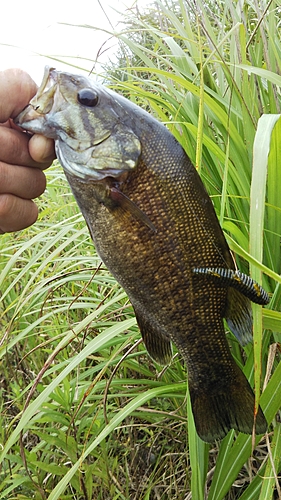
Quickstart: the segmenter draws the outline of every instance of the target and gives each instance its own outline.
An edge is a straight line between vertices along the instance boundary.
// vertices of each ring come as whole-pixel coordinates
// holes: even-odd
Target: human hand
[[[35,94],[37,89],[36,85],[28,74],[18,69],[9,69],[0,72],[0,233],[16,231],[27,227],[36,221],[38,214],[37,206],[32,200],[44,192],[46,185],[46,179],[43,170],[50,166],[55,157],[53,141],[38,135],[30,136],[19,129],[12,120],[28,103]]]

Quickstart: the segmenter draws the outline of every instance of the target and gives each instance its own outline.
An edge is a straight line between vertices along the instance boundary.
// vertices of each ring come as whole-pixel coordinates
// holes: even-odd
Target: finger
[[[0,194],[8,193],[24,199],[31,199],[40,196],[44,191],[46,187],[46,178],[44,174],[40,169],[6,164],[7,163],[0,162]]]
[[[0,160],[7,163],[20,165],[31,166],[36,166],[36,162],[30,156],[28,147],[29,137],[28,135],[22,132],[9,128],[1,126],[0,129]]]
[[[11,117],[15,117],[28,103],[33,96],[35,95],[37,88],[36,84],[28,74],[22,70],[18,69],[9,69],[0,72],[0,79],[1,83],[0,90],[0,122],[4,122]]]
[[[29,141],[29,152],[33,160],[41,164],[46,168],[50,165],[55,158],[55,150],[54,141],[37,134],[34,134]]]
[[[32,142],[31,150],[33,155],[35,149],[35,158],[34,160],[29,151],[29,142],[32,138],[27,134],[4,126],[0,126],[0,161],[11,164],[28,166],[30,167],[34,166],[42,169],[47,168],[51,164],[54,157],[54,150],[51,152],[54,147],[51,140],[44,139],[36,140]],[[47,159],[43,159],[42,156],[47,155]],[[40,159],[40,163],[36,159],[36,155]]]
[[[20,230],[25,228],[33,224],[37,220],[38,214],[38,209],[36,205],[33,201],[29,200],[24,200],[20,198],[14,196],[10,194],[0,194],[0,233],[11,232]]]

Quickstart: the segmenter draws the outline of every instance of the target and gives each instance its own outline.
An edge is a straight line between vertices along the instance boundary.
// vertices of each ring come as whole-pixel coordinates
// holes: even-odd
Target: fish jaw
[[[57,133],[55,129],[51,128],[49,124],[44,115],[38,113],[34,107],[30,103],[17,117],[14,121],[17,125],[29,132],[46,136],[47,138],[57,139]]]
[[[30,132],[40,134],[55,140],[56,153],[65,171],[85,181],[92,180],[99,181],[109,176],[119,178],[122,173],[131,171],[137,166],[141,153],[141,145],[139,139],[127,123],[125,118],[120,115],[120,107],[116,101],[113,93],[86,77],[57,71],[52,68],[46,67],[41,85],[29,104],[14,120],[17,125]],[[97,96],[97,104],[89,106],[83,103],[84,101],[79,97],[83,91],[88,91]]]

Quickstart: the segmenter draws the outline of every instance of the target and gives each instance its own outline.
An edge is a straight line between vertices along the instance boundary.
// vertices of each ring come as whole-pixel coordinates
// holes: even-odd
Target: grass
[[[184,147],[198,169],[211,196],[220,221],[239,268],[261,282],[272,297],[267,308],[254,307],[254,343],[241,349],[231,334],[227,333],[233,354],[253,385],[270,424],[268,434],[262,439],[230,432],[222,442],[208,446],[197,437],[191,411],[184,366],[176,353],[171,364],[162,371],[150,361],[142,345],[131,307],[124,293],[101,263],[94,250],[84,223],[58,165],[49,170],[48,190],[40,201],[40,219],[36,225],[20,233],[1,236],[0,290],[0,323],[3,334],[0,344],[1,436],[0,499],[144,499],[217,500],[224,499],[280,499],[281,445],[280,407],[281,395],[280,233],[281,211],[279,190],[281,149],[280,90],[281,78],[280,5],[275,0],[264,6],[256,2],[241,5],[230,1],[214,3],[181,1],[158,3],[155,12],[131,17],[124,31],[118,34],[121,48],[118,71],[107,68],[106,77],[111,85],[164,121]]]

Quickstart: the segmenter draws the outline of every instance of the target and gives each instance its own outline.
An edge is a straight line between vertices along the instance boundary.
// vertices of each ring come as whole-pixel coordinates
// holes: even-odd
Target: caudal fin
[[[234,429],[247,434],[252,434],[254,423],[254,406],[255,400],[253,392],[246,378],[241,370],[236,366],[237,370],[236,372],[237,376],[232,380],[230,385],[211,388],[207,386],[194,389],[191,385],[190,393],[193,412],[197,433],[203,441],[210,442],[221,439],[227,434],[230,429]],[[259,408],[255,422],[255,431],[257,435],[266,433],[267,423],[261,408]]]

